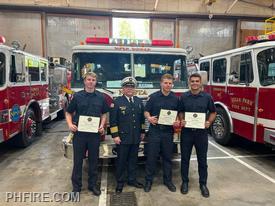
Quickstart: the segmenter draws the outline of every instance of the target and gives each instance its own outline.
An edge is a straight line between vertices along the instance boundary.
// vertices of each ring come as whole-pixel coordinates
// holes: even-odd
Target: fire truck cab
[[[97,74],[97,89],[105,94],[107,101],[111,104],[114,99],[122,94],[121,87],[121,80],[128,76],[134,77],[137,81],[136,95],[140,97],[145,104],[149,95],[160,89],[160,79],[163,74],[168,73],[175,78],[173,91],[179,96],[187,89],[187,78],[186,59],[187,53],[185,49],[179,48],[174,48],[172,40],[147,40],[125,39],[118,39],[94,37],[88,37],[85,44],[73,47],[72,52],[72,82],[71,86],[73,91],[77,92],[83,89],[83,85],[82,72],[83,68],[89,68]],[[101,142],[100,155],[101,158],[108,158],[115,157],[114,149],[115,145],[110,135],[106,135],[105,140]],[[65,136],[63,143],[65,150],[65,156],[70,157],[72,145]],[[179,143],[179,133],[175,133],[175,142]],[[146,125],[148,130],[149,124]],[[142,147],[140,151],[142,152]]]
[[[26,147],[33,141],[35,136],[40,135],[42,128],[42,121],[55,118],[58,114],[63,115],[64,95],[59,87],[67,81],[63,78],[64,74],[58,72],[54,75],[55,79],[59,79],[59,85],[57,86],[49,83],[49,64],[47,59],[21,51],[21,50],[3,45],[3,38],[1,38],[0,51],[0,95],[1,99],[0,104],[0,143],[13,137],[14,143],[19,146]],[[58,100],[53,105],[51,95],[57,94]],[[55,94],[53,90],[58,90]]]
[[[270,41],[275,39],[273,34],[265,37],[249,37],[248,41],[254,44],[243,47],[203,57],[199,61],[199,67],[201,71],[207,71],[208,75],[208,82],[204,89],[211,94],[217,107],[217,117],[211,128],[212,135],[217,142],[223,145],[229,144],[232,139],[231,132],[254,142],[265,143],[275,146],[275,107],[273,106],[275,103],[275,41]]]

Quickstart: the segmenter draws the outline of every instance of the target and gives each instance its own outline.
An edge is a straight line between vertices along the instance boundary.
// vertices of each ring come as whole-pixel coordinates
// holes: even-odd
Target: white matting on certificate
[[[173,125],[176,120],[177,115],[177,111],[172,110],[168,110],[162,109],[161,108],[160,113],[158,120],[158,124],[167,125]]]
[[[79,118],[78,129],[78,131],[83,132],[98,133],[98,130],[100,121],[100,117],[86,116],[82,116],[82,114]]]
[[[185,112],[185,118],[184,118],[186,122],[186,123],[185,127],[187,128],[191,128],[204,129],[205,127],[205,125],[206,113],[187,112]]]

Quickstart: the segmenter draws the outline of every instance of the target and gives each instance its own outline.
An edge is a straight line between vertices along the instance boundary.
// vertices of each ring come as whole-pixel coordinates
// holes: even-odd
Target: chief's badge
[[[126,112],[125,109],[126,111],[126,106],[122,106],[120,107],[119,107],[121,111],[121,112],[124,116]]]

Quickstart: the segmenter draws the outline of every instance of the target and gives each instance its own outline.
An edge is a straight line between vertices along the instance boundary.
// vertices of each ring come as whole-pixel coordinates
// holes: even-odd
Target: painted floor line
[[[263,155],[241,155],[233,156],[235,155],[229,156],[225,156],[211,157],[207,157],[207,160],[212,160],[227,159],[233,159],[233,157],[240,158],[249,158],[264,157],[271,157],[275,156],[275,154],[265,154]],[[175,158],[171,161],[181,161],[181,159],[179,158]],[[190,160],[193,161],[198,159],[196,157],[192,157]]]
[[[222,159],[232,159],[232,157],[226,156],[222,156],[218,157],[208,157],[207,160],[208,160],[219,159],[217,160]],[[181,158],[176,158],[172,159],[172,161],[177,162],[181,161]],[[190,158],[191,161],[194,161],[198,159],[195,157]]]
[[[275,155],[275,154],[265,154],[261,155],[237,155],[225,156],[211,157],[207,157],[207,160],[212,160],[229,159],[235,159],[232,157],[239,158],[249,158],[266,157],[274,157]],[[172,160],[173,162],[177,162],[181,161],[181,158],[173,158]],[[101,166],[106,167],[111,167],[115,165],[111,164],[104,164]],[[190,161],[195,161],[198,159],[195,157],[191,157]],[[140,162],[137,164],[139,164],[143,165],[144,163],[145,162]]]
[[[107,204],[107,191],[108,181],[107,183],[108,175],[108,167],[104,167],[104,166],[102,167],[101,182],[101,194],[99,198],[99,201],[98,206],[106,206]],[[108,159],[104,159],[103,161],[103,165],[106,165],[108,164]]]
[[[232,155],[228,152],[223,149],[214,143],[210,141],[209,140],[209,144],[210,144],[222,152],[231,157],[238,162],[243,165],[260,175],[265,178],[271,182],[275,184],[275,179],[274,179],[257,169],[247,163],[243,161],[239,158]]]
[[[275,154],[264,154],[262,155],[233,155],[234,157],[241,158],[248,158],[263,157],[271,157],[275,156]]]

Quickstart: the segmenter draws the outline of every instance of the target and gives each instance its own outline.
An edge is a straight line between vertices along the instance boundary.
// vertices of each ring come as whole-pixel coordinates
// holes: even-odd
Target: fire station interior
[[[12,0],[0,0],[0,7],[0,169],[0,205],[63,205],[136,206],[220,206],[274,206],[275,200],[275,112],[273,105],[275,97],[275,52],[275,45],[266,41],[275,39],[275,0],[269,0],[89,0]],[[208,198],[203,197],[200,190],[197,155],[194,147],[192,151],[189,170],[189,190],[187,194],[182,194],[180,135],[175,129],[174,140],[174,153],[172,159],[172,180],[176,188],[176,192],[170,192],[163,183],[162,157],[158,158],[154,180],[150,192],[124,184],[122,193],[116,193],[116,149],[107,123],[105,133],[101,138],[97,182],[101,192],[101,196],[95,196],[88,189],[88,159],[84,157],[82,176],[82,190],[77,201],[68,198],[72,188],[71,180],[73,165],[72,139],[65,118],[64,112],[71,100],[73,92],[80,91],[83,87],[81,72],[84,67],[98,70],[98,90],[108,95],[108,105],[112,101],[112,97],[121,95],[120,86],[121,79],[130,74],[134,68],[138,85],[136,95],[142,97],[144,104],[151,93],[159,90],[159,82],[162,72],[170,70],[175,80],[174,89],[179,96],[188,90],[188,75],[201,69],[209,73],[201,73],[206,79],[204,90],[215,96],[214,100],[218,114],[214,125],[208,129],[208,150],[207,155],[208,173],[207,184],[210,194]],[[140,144],[138,163],[136,173],[138,181],[145,185],[146,141]],[[114,55],[110,49],[104,54],[96,53],[91,57],[86,46],[88,41],[106,47],[120,48]],[[134,44],[136,51],[128,55],[123,43],[127,43],[128,39],[139,39],[141,46],[134,40],[129,40],[128,46]],[[164,58],[157,56],[150,59],[146,52],[152,52],[162,47],[161,53],[170,54]],[[223,84],[232,101],[231,107],[227,106],[222,97]],[[209,68],[211,64],[216,65],[224,65],[224,69],[212,73]],[[48,104],[43,101],[35,102],[35,97],[43,94],[49,100]],[[116,61],[121,70],[107,65],[112,61]],[[233,58],[226,51],[239,48]],[[20,90],[21,85],[31,90],[27,92]],[[242,47],[247,47],[247,53],[242,53]],[[224,139],[218,139],[226,131]],[[244,93],[253,89],[253,94]],[[221,56],[213,54],[224,52]],[[99,60],[93,63],[91,58]],[[230,97],[235,92],[237,97]],[[261,116],[267,110],[266,116]],[[146,133],[149,126],[147,121]],[[80,45],[86,48],[81,50]]]

